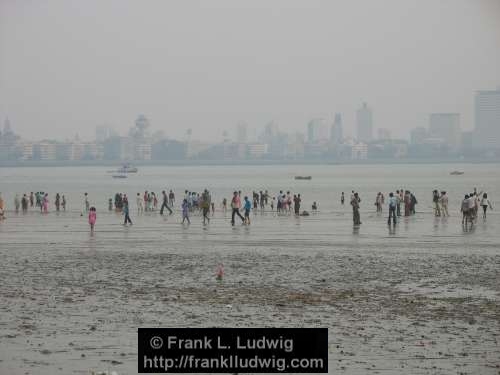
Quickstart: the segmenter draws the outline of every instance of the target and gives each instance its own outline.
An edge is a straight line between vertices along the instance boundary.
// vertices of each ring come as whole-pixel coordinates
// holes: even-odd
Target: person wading
[[[163,215],[163,212],[164,208],[167,208],[167,211],[168,209],[170,216],[173,212],[169,206],[168,205],[168,197],[164,189],[162,192],[163,198],[163,202],[160,211],[160,215]]]

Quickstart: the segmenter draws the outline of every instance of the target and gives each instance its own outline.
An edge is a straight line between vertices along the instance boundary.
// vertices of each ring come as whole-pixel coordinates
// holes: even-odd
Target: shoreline
[[[315,159],[307,160],[239,160],[235,161],[229,160],[163,160],[133,161],[134,166],[264,166],[297,165],[402,165],[407,164],[411,165],[416,164],[489,164],[500,163],[500,159],[484,159],[480,158],[460,159],[455,158],[449,159],[389,159],[357,160],[319,160]],[[0,161],[0,168],[25,167],[87,167],[91,166],[102,167],[115,167],[126,162],[118,160],[100,160],[96,161],[88,160],[83,161]]]

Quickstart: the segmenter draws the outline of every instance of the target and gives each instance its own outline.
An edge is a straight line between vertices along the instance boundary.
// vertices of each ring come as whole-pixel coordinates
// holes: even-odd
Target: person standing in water
[[[360,207],[360,202],[361,200],[357,192],[356,191],[353,195],[353,198],[352,198],[350,203],[353,209],[353,221],[354,225],[359,225],[361,224],[360,217],[359,209]]]
[[[131,226],[132,224],[132,222],[129,215],[129,206],[128,201],[124,201],[123,204],[123,212],[125,216],[124,220],[124,224],[122,225],[127,225],[125,224],[130,223]]]
[[[190,224],[189,213],[189,205],[187,199],[184,199],[182,205],[181,204],[182,211],[182,215],[183,219],[182,220],[182,224],[184,224],[187,219],[188,224]]]
[[[486,219],[486,214],[488,207],[491,209],[492,209],[492,205],[489,199],[488,198],[487,193],[483,193],[482,198],[480,202],[480,204],[483,210],[483,219]]]
[[[341,194],[341,205],[344,205],[345,201],[345,196],[343,191]]]
[[[174,214],[173,213],[173,212],[170,207],[169,207],[167,203],[168,203],[168,197],[164,189],[162,192],[163,200],[163,202],[160,211],[160,215],[163,215],[164,208],[168,208],[166,209],[168,210],[170,215]]]
[[[88,220],[91,230],[91,234],[95,233],[94,232],[94,228],[96,221],[96,209],[93,205],[89,210]]]
[[[66,211],[66,200],[65,195],[62,195],[61,204],[63,211]]]
[[[391,216],[393,220],[393,224],[396,225],[396,213],[397,203],[397,199],[394,195],[393,192],[390,192],[389,196],[388,205],[389,203],[389,208],[388,225],[392,224],[391,223]]]
[[[231,201],[232,215],[231,223],[234,227],[235,223],[235,215],[238,215],[244,224],[245,220],[244,217],[241,215],[239,211],[241,207],[241,201],[240,196],[239,196],[237,191],[233,192],[233,197]]]
[[[34,193],[32,192],[30,192],[30,196],[29,199],[30,203],[30,207],[33,208],[34,204]]]

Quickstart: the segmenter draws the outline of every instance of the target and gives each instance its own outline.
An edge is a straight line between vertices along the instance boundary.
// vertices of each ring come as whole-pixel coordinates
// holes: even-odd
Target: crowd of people
[[[228,201],[231,211],[231,225],[235,225],[236,216],[240,219],[242,224],[247,225],[251,223],[250,212],[265,211],[269,209],[279,215],[309,216],[308,210],[302,210],[302,194],[281,190],[274,197],[266,190],[259,190],[247,196],[240,191],[234,191],[232,196],[229,200],[224,197],[221,202],[221,209],[225,214],[228,210]],[[201,193],[185,190],[183,198],[179,207],[182,214],[182,223],[190,225],[191,221],[190,216],[194,214],[201,216],[204,225],[210,224],[210,216],[215,215],[215,203],[209,190],[205,188]],[[161,216],[166,211],[173,216],[176,203],[176,196],[172,190],[161,192],[161,206],[157,193],[147,190],[142,193],[136,193],[136,206],[138,214],[158,211]],[[388,225],[396,225],[400,216],[408,216],[415,215],[417,202],[415,195],[410,190],[398,189],[394,192],[390,192],[387,199],[388,213],[387,221]],[[473,192],[466,195],[461,203],[462,221],[464,225],[473,225],[478,216],[479,207],[482,207],[484,220],[488,209],[493,209],[487,193],[478,192],[475,187]],[[21,195],[16,194],[14,200],[14,207],[16,214],[20,211],[27,212],[29,208],[38,209],[43,213],[49,213],[49,196],[47,192],[39,192]],[[128,194],[118,192],[108,200],[108,210],[122,213],[124,217],[123,225],[132,224]],[[432,193],[433,214],[437,217],[449,217],[447,192],[435,189]],[[89,194],[85,192],[83,198],[83,206],[81,215],[87,214],[90,227],[93,233],[97,218],[97,211],[94,206],[90,207]],[[353,224],[357,226],[361,225],[360,209],[361,201],[360,193],[351,190],[350,202],[353,212]],[[65,211],[67,206],[66,196],[57,192],[54,197],[54,204],[56,211]],[[382,214],[386,201],[383,192],[378,192],[375,198],[376,211],[378,215]],[[0,194],[0,220],[5,218],[5,203]],[[313,213],[318,210],[318,205],[315,200],[310,207]],[[343,191],[340,197],[341,206],[345,205],[346,199]]]
[[[482,207],[483,212],[482,216],[485,220],[488,208],[493,209],[492,205],[488,197],[487,193],[480,192],[478,193],[475,187],[473,192],[465,195],[463,199],[461,204],[462,220],[462,224],[466,227],[470,224],[471,228],[477,220],[478,217],[479,207]],[[438,210],[435,216],[439,216],[440,211],[439,200],[435,209]]]

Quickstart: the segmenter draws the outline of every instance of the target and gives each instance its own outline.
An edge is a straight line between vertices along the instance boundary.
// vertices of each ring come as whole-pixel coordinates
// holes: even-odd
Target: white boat
[[[125,164],[115,172],[120,173],[137,173],[138,171],[138,169],[139,168],[130,166],[130,164]]]

